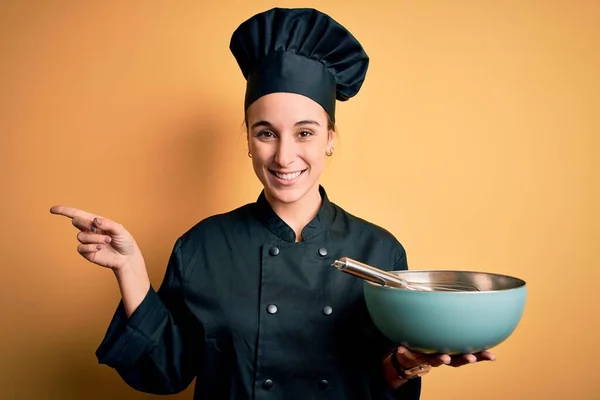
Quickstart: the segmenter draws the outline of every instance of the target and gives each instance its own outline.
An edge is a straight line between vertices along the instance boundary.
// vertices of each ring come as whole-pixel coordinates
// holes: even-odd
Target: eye
[[[306,130],[302,130],[304,131],[300,131],[298,135],[299,135],[299,137],[303,139],[308,138],[313,135],[313,132]]]
[[[262,130],[264,131],[259,131],[255,136],[260,139],[265,140],[270,140],[276,138],[275,134],[273,132],[266,130]]]

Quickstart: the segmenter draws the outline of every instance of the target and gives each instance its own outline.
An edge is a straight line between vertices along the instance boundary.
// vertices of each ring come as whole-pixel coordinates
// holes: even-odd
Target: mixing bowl
[[[454,354],[474,353],[492,348],[503,342],[514,332],[522,317],[527,295],[527,286],[525,281],[511,276],[481,272],[433,270],[410,270],[390,272],[411,282],[422,283],[441,282],[460,282],[475,285],[480,291],[419,291],[388,287],[364,281],[364,295],[368,311],[376,327],[390,340],[398,345],[402,345],[414,351],[431,354],[437,353]]]

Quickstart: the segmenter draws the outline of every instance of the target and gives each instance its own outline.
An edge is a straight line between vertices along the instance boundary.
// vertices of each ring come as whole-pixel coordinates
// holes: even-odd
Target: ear
[[[329,130],[328,136],[327,149],[328,152],[332,152],[333,151],[334,143],[335,133],[333,130]]]

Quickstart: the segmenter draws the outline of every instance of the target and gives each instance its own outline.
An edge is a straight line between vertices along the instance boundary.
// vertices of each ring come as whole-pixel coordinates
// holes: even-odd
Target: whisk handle
[[[332,266],[343,272],[347,273],[377,284],[384,286],[406,288],[407,282],[395,275],[350,258],[348,257],[343,257],[332,262]]]

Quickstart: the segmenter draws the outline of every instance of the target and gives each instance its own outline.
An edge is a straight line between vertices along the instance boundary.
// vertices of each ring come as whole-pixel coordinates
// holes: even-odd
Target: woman
[[[358,92],[366,74],[369,59],[358,41],[343,27],[323,13],[310,9],[273,9],[249,18],[233,34],[230,47],[247,81],[245,102],[248,148],[255,173],[264,187],[257,201],[199,222],[176,241],[161,287],[155,292],[149,281],[142,254],[130,234],[117,222],[68,207],[54,206],[50,212],[70,217],[78,229],[79,252],[90,261],[113,270],[123,296],[97,353],[99,361],[114,368],[130,386],[138,390],[159,394],[181,392],[196,378],[194,399],[314,399],[419,399],[422,373],[442,364],[458,365],[494,357],[489,352],[450,359],[447,355],[435,356],[416,354],[387,342],[371,323],[362,296],[362,281],[329,266],[336,258],[347,256],[382,268],[407,269],[405,248],[386,230],[350,214],[331,202],[319,182],[326,157],[334,152],[335,100],[347,100]]]

